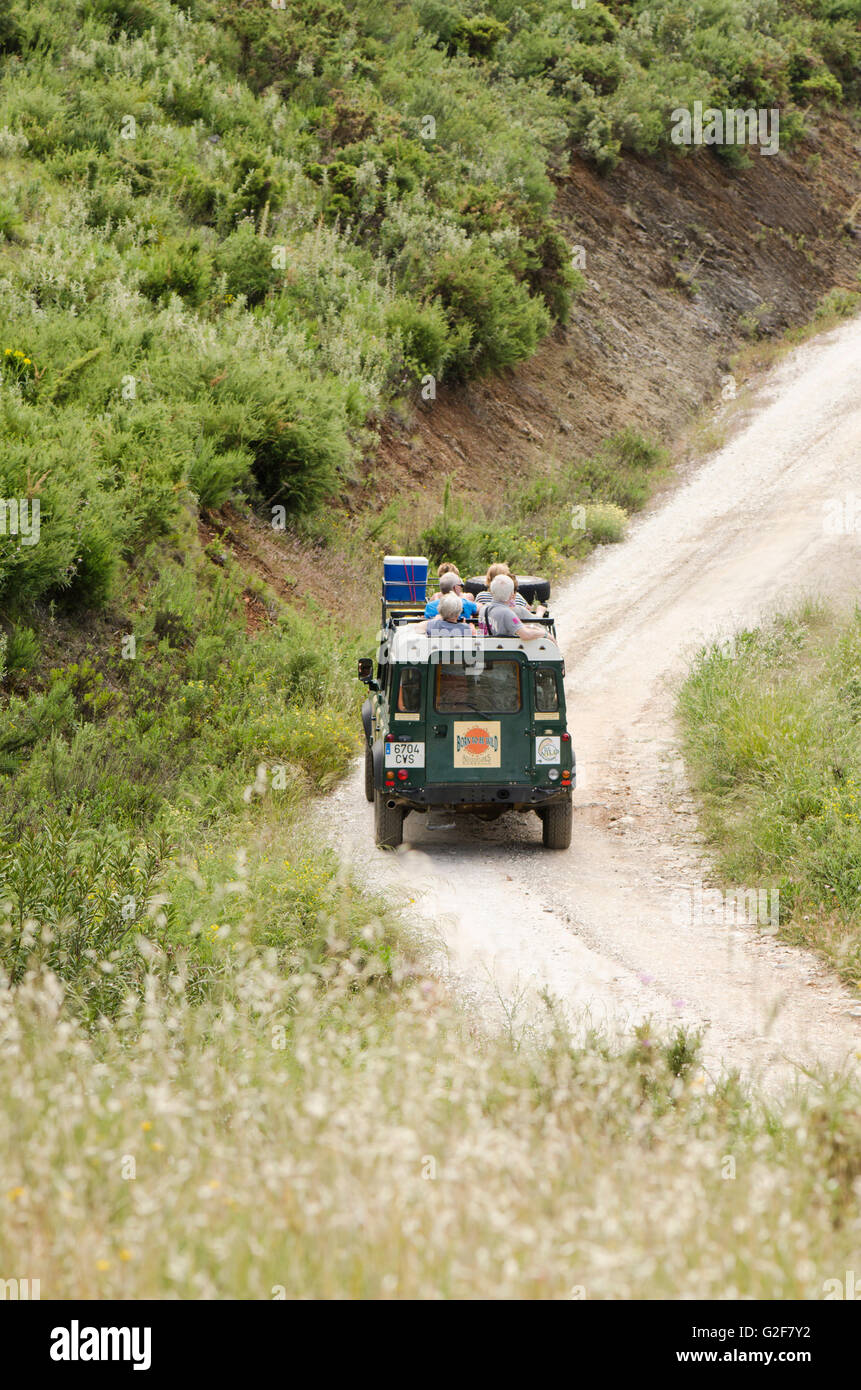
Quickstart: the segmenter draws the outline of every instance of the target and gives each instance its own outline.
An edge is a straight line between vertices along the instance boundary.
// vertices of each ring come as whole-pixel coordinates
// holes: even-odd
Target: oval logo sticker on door
[[[500,721],[455,721],[453,728],[454,745],[453,750],[453,765],[458,768],[481,767],[499,767],[501,762],[500,745]]]

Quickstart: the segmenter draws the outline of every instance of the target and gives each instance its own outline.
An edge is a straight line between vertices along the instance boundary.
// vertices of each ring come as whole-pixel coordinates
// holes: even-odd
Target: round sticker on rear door
[[[536,765],[559,764],[561,759],[561,738],[552,736],[536,737],[536,753],[535,757]]]
[[[480,722],[455,721],[453,728],[453,765],[458,768],[477,767],[500,767],[500,721]]]

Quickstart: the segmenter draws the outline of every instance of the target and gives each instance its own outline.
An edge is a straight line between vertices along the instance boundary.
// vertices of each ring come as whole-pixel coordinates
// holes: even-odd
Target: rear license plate
[[[385,766],[399,768],[423,768],[425,764],[425,746],[423,742],[385,742]]]

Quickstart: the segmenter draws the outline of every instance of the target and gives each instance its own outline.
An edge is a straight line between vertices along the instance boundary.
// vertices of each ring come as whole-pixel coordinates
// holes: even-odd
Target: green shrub
[[[633,426],[627,426],[610,436],[603,447],[603,453],[626,468],[650,470],[662,467],[667,463],[667,452],[663,447],[654,443]]]
[[[621,139],[614,134],[614,126],[611,117],[601,112],[596,112],[584,127],[581,138],[584,151],[595,163],[599,169],[606,172],[617,165],[622,146]]]
[[[0,12],[0,53],[11,54],[19,52],[22,39],[22,32],[16,15],[8,8]]]
[[[176,293],[193,305],[199,305],[207,298],[212,278],[212,261],[198,241],[175,238],[164,244],[146,248],[140,256],[140,289],[153,302],[159,302]]]
[[[599,545],[617,543],[624,539],[627,523],[627,515],[623,508],[611,503],[593,503],[585,507],[585,532],[593,543]]]
[[[5,198],[0,198],[0,240],[17,243],[23,239],[23,228],[16,208],[12,202]]]
[[[225,277],[227,291],[231,296],[244,295],[250,306],[262,302],[273,283],[272,249],[268,241],[258,237],[251,223],[246,221],[218,246],[215,256],[216,269]]]
[[[815,314],[816,319],[829,318],[836,315],[842,318],[853,316],[861,303],[861,291],[855,292],[838,288],[830,290],[821,300],[816,307]]]
[[[253,476],[266,505],[279,503],[296,513],[311,511],[336,491],[347,474],[353,456],[348,431],[348,411],[344,391],[338,386],[316,380],[288,366],[267,375],[254,370],[253,364],[236,368],[216,387],[213,403],[200,407],[205,433],[220,439],[220,452],[243,448],[253,459]]]
[[[229,225],[249,221],[254,223],[267,208],[271,211],[277,206],[283,191],[282,181],[274,173],[271,160],[267,157],[261,158],[259,152],[245,148],[238,155],[233,169],[234,191],[226,203],[226,214]]]
[[[796,94],[801,101],[816,101],[840,103],[844,95],[842,86],[838,79],[827,69],[823,68],[798,84]]]
[[[480,14],[467,18],[460,18],[450,31],[450,41],[455,49],[464,49],[471,56],[488,57],[507,31],[506,25],[486,14]]]
[[[598,502],[613,504],[626,512],[640,510],[652,492],[652,475],[660,472],[666,461],[665,451],[648,440],[632,427],[628,427],[608,438],[592,458],[572,464],[566,474],[566,497],[579,504]]]
[[[230,231],[234,219],[233,210],[229,208],[229,194],[225,180],[211,177],[195,164],[178,161],[168,170],[169,186],[178,205],[192,222],[215,228],[225,221],[225,231]]]
[[[4,634],[5,652],[5,669],[7,674],[26,675],[32,672],[38,667],[41,647],[38,636],[34,629],[18,623],[13,623],[8,634]]]
[[[88,208],[87,219],[89,227],[100,228],[109,223],[115,228],[121,223],[127,221],[134,221],[137,211],[136,198],[130,185],[121,180],[115,182],[97,180],[87,195]]]
[[[403,345],[403,359],[405,368],[417,376],[427,374],[440,375],[452,351],[452,342],[449,324],[441,307],[436,303],[421,305],[412,300],[404,298],[393,302],[386,312],[386,327],[399,334]]]
[[[73,561],[73,567],[64,591],[64,597],[75,604],[86,607],[97,607],[105,603],[111,595],[120,560],[117,530],[106,518],[95,515],[88,519],[78,540],[77,553]]]
[[[437,564],[444,559],[454,562],[465,576],[484,572],[489,564],[499,560],[516,564],[516,553],[521,539],[515,528],[489,522],[473,521],[462,515],[445,513],[423,530],[420,537],[421,549]]]
[[[464,341],[451,365],[460,373],[497,371],[512,366],[534,352],[541,338],[549,331],[551,320],[544,303],[530,296],[528,288],[519,282],[490,251],[475,248],[459,253],[449,253],[440,257],[433,269],[432,283],[453,324],[469,331],[468,347]]]
[[[588,84],[593,91],[599,94],[611,94],[618,86],[624,71],[623,59],[616,49],[608,45],[594,45],[583,43],[576,43],[567,48],[564,57],[554,74],[554,83],[561,88],[567,87],[575,93],[578,89],[569,85],[577,79]]]
[[[248,480],[251,475],[254,461],[253,456],[246,450],[234,449],[219,453],[213,440],[201,440],[189,465],[189,484],[196,495],[201,508],[209,510],[220,507],[235,489]]]
[[[568,18],[579,39],[590,44],[608,43],[616,39],[620,30],[620,22],[608,7],[596,0],[590,0],[581,8],[572,8],[573,12]]]
[[[91,0],[91,9],[94,14],[108,21],[114,32],[124,31],[130,34],[137,33],[142,34],[154,27],[160,27],[164,14],[163,8],[154,0]]]

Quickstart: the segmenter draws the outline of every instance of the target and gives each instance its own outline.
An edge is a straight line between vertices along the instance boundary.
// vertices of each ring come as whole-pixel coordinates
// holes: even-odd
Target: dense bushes
[[[550,316],[544,305],[530,294],[490,252],[470,250],[464,253],[451,253],[442,255],[433,268],[432,282],[454,323],[466,327],[469,337],[463,343],[454,365],[464,377],[474,371],[499,371],[534,353],[540,339],[550,328]]]
[[[83,443],[72,472],[71,497],[96,489],[122,496],[122,520],[92,497],[75,553],[57,538],[52,562],[4,545],[0,581],[7,596],[32,571],[35,593],[65,590],[104,595],[117,557],[135,536],[169,526],[186,485],[207,506],[243,484],[297,512],[315,507],[349,479],[366,423],[426,374],[453,378],[508,368],[530,354],[554,321],[563,321],[580,282],[552,216],[553,181],[571,138],[604,168],[626,147],[651,152],[668,141],[668,112],[677,102],[779,103],[791,128],[793,102],[832,101],[854,93],[861,46],[851,4],[817,2],[755,22],[738,0],[572,7],[561,0],[526,9],[504,0],[423,4],[388,12],[370,3],[272,7],[197,0],[179,9],[162,0],[102,0],[83,15],[79,0],[12,0],[3,13],[0,44],[11,60],[0,108],[0,156],[7,164],[0,218],[0,346],[22,352],[3,369],[7,429],[14,396],[40,413],[27,424],[29,445],[10,454],[17,470],[39,467],[32,440],[51,465],[74,425]],[[57,530],[60,513],[45,492],[46,522]],[[637,504],[615,486],[609,502]]]
[[[349,480],[366,422],[426,374],[462,376],[509,366],[530,353],[577,289],[565,243],[547,214],[554,194],[545,167],[564,134],[537,90],[529,139],[513,119],[524,94],[509,87],[485,91],[468,66],[456,65],[443,110],[437,105],[452,60],[424,40],[409,15],[384,20],[368,5],[355,14],[355,75],[343,71],[342,37],[349,23],[343,6],[238,8],[197,0],[183,17],[163,0],[99,0],[82,31],[77,0],[27,6],[14,0],[3,16],[2,44],[19,52],[0,102],[0,158],[11,158],[0,214],[0,347],[19,354],[3,360],[6,428],[19,400],[37,412],[26,420],[27,443],[7,460],[22,477],[55,468],[73,430],[79,437],[68,490],[74,508],[88,498],[77,547],[65,533],[49,483],[42,496],[46,533],[38,556],[4,543],[0,584],[4,597],[107,596],[118,560],[136,541],[168,528],[189,491],[205,506],[218,505],[238,485],[298,513],[315,507]],[[473,61],[483,62],[481,34],[506,30],[502,21],[462,30]],[[430,138],[420,128],[422,111],[439,111],[438,128]]]

